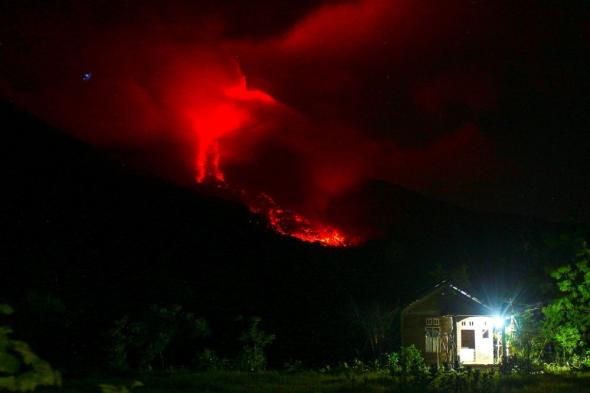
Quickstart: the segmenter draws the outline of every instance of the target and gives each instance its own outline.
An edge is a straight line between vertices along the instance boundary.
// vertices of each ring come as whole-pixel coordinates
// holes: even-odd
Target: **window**
[[[425,352],[429,352],[431,353],[438,352],[439,343],[440,329],[439,327],[425,327]]]
[[[462,321],[461,324],[463,326],[474,326],[474,321]]]
[[[461,330],[461,348],[470,348],[474,349],[475,347],[475,331],[473,330]]]
[[[489,329],[484,329],[486,330],[483,330],[482,338],[486,339],[489,338]]]
[[[426,326],[440,326],[440,319],[438,318],[426,318],[425,323]]]

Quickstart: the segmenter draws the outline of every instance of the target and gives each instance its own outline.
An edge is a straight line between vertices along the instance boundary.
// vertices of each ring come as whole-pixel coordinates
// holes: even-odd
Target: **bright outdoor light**
[[[504,318],[500,317],[501,316],[497,316],[493,318],[493,324],[495,328],[502,328],[504,324]]]

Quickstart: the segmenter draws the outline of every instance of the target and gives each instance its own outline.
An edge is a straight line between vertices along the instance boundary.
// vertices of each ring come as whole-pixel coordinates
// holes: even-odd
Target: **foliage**
[[[588,350],[583,354],[575,354],[570,357],[567,362],[561,362],[543,363],[543,371],[549,373],[558,374],[567,373],[571,373],[576,372],[582,370],[590,370],[590,350]]]
[[[411,345],[406,347],[402,347],[399,353],[395,352],[386,356],[385,366],[389,373],[394,376],[411,377],[419,379],[423,379],[428,377],[430,373],[428,366],[427,366],[421,353],[414,345]]]
[[[386,356],[386,366],[392,375],[396,375],[401,374],[400,356],[398,352],[394,352]]]
[[[414,345],[411,345],[406,347],[402,347],[399,358],[399,363],[402,375],[409,375],[419,377],[423,377],[429,375],[429,369],[426,365],[421,353]]]
[[[429,383],[427,387],[427,392],[452,392],[456,393],[467,392],[479,392],[484,393],[496,391],[499,380],[499,376],[494,370],[484,371],[467,369],[459,371],[454,370],[446,371],[440,370],[435,374],[433,379]]]
[[[208,335],[209,331],[207,321],[196,317],[193,313],[184,311],[180,305],[168,306],[152,305],[147,313],[142,317],[134,319],[126,315],[115,322],[109,333],[110,343],[107,349],[109,357],[109,366],[116,371],[126,371],[131,369],[148,370],[156,367],[163,368],[181,360],[174,357],[173,348],[175,343],[183,347],[195,345],[198,340]]]
[[[542,320],[542,315],[535,310],[526,310],[515,317],[517,329],[516,332],[509,337],[510,345],[513,355],[510,360],[510,369],[525,372],[531,372],[537,370],[541,367],[544,357],[545,348],[548,341],[546,337],[543,333]]]
[[[130,393],[132,389],[143,386],[143,383],[139,381],[134,381],[129,384],[114,385],[112,384],[98,384],[101,393]]]
[[[0,390],[5,390],[15,392],[21,392],[32,391],[40,385],[61,385],[61,377],[58,371],[53,370],[49,363],[42,359],[33,352],[27,343],[17,340],[11,339],[12,329],[8,326],[0,326]],[[4,304],[0,304],[0,315],[9,315],[14,312],[11,307]]]
[[[340,362],[336,367],[326,370],[335,375],[343,375],[350,379],[353,379],[359,376],[365,375],[370,372],[370,367],[359,359],[354,359],[350,362]]]
[[[284,364],[283,368],[285,372],[290,373],[294,373],[303,371],[304,367],[303,368],[303,363],[299,360],[289,360]]]
[[[188,372],[184,371],[144,374],[141,379],[143,386],[136,392],[147,393],[183,393],[206,392],[229,393],[239,392],[244,393],[308,393],[312,392],[319,393],[391,393],[395,392],[406,393],[520,393],[590,393],[590,374],[569,374],[503,375],[493,371],[467,371],[439,371],[426,381],[418,381],[395,376],[388,376],[370,371],[361,375],[353,375],[326,373],[307,371],[295,373],[284,373],[273,371],[250,373],[235,371]],[[96,392],[97,378],[85,378],[83,379],[69,379],[59,393],[87,393]],[[109,379],[110,386],[129,389],[128,381],[121,379]],[[38,393],[50,393],[56,390],[41,388]]]
[[[255,372],[265,369],[267,360],[265,355],[264,348],[273,342],[275,338],[275,336],[264,331],[259,327],[261,320],[259,317],[253,317],[249,319],[249,325],[240,337],[243,347],[239,360],[238,368],[247,371]]]
[[[566,364],[556,363],[544,363],[543,366],[543,372],[550,374],[559,374],[570,373],[572,370],[570,366]]]
[[[201,371],[222,370],[227,370],[231,368],[230,363],[227,359],[223,358],[219,358],[213,350],[207,348],[198,354],[196,361],[196,369]]]
[[[544,326],[544,334],[558,350],[558,360],[564,363],[569,363],[571,358],[586,349],[590,343],[590,249],[585,241],[572,264],[562,266],[554,270],[551,274],[561,295],[542,310],[545,317]]]
[[[107,349],[109,359],[108,364],[111,369],[118,371],[124,371],[129,368],[128,359],[128,346],[130,345],[131,339],[127,334],[131,333],[126,330],[132,330],[129,326],[129,318],[126,316],[114,322],[114,325],[109,332],[110,340],[110,344]]]

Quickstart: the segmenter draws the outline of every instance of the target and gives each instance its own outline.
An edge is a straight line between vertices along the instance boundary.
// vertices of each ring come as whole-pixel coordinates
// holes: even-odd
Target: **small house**
[[[402,346],[414,345],[421,351],[426,362],[432,365],[452,367],[458,365],[492,365],[498,363],[502,353],[501,347],[502,341],[502,319],[498,317],[494,310],[472,295],[452,284],[443,281],[423,296],[406,306],[401,312],[401,332]]]

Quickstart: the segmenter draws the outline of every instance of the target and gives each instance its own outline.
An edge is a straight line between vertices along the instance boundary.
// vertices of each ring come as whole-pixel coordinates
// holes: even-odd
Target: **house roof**
[[[474,296],[450,282],[444,281],[438,284],[428,292],[419,298],[407,305],[402,312],[405,313],[422,313],[426,314],[436,312],[442,315],[494,315],[495,313],[493,309]]]

